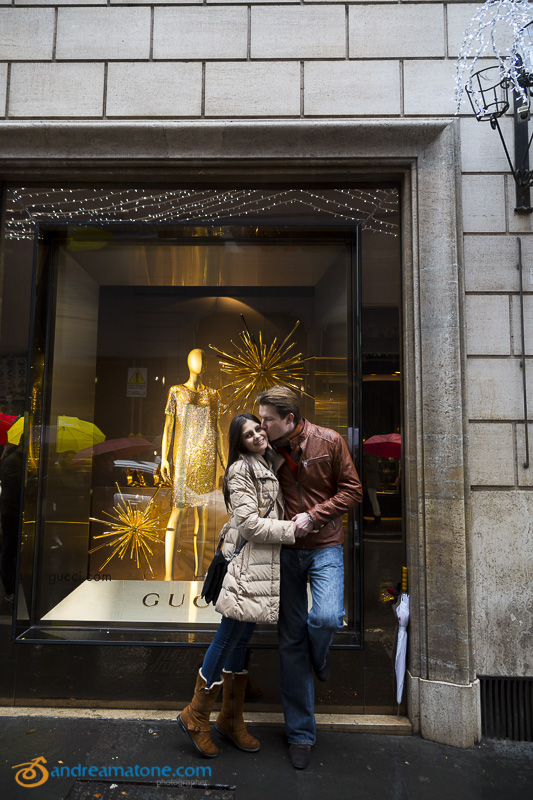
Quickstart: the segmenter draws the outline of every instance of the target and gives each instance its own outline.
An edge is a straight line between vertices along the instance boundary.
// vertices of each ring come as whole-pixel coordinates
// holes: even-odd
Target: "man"
[[[326,681],[330,673],[329,648],[334,634],[342,625],[345,612],[343,605],[344,584],[342,516],[362,500],[362,487],[345,442],[337,432],[313,424],[301,418],[297,396],[287,387],[274,387],[261,393],[257,399],[262,425],[275,449],[286,459],[278,474],[286,506],[286,516],[307,533],[293,545],[281,547],[280,617],[278,625],[281,668],[281,691],[291,764],[299,770],[308,766],[316,736],[313,671],[319,680]],[[308,612],[307,591],[308,577],[313,603]]]

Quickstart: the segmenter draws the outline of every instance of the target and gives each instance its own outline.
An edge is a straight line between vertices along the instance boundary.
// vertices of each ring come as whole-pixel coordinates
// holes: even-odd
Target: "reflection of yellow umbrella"
[[[93,423],[82,420],[76,417],[62,415],[58,417],[57,426],[56,446],[57,452],[78,451],[105,440],[105,435]],[[8,431],[8,441],[13,444],[18,444],[24,429],[24,419],[20,418]]]

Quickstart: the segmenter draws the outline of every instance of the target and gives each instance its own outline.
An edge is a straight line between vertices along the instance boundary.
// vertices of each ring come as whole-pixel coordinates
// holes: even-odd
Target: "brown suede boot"
[[[245,700],[255,699],[262,696],[263,692],[262,687],[259,686],[252,683],[252,682],[248,673],[247,679],[245,695]]]
[[[206,689],[206,682],[199,671],[192,701],[180,714],[177,718],[180,727],[188,734],[196,748],[204,757],[215,758],[219,753],[219,748],[211,741],[210,730],[210,715],[221,687],[222,683],[214,684],[210,689]]]
[[[260,748],[260,742],[248,732],[243,719],[243,709],[247,678],[247,672],[237,673],[222,672],[224,681],[222,708],[215,722],[215,727],[219,732],[227,737],[240,749],[246,752],[257,752]]]

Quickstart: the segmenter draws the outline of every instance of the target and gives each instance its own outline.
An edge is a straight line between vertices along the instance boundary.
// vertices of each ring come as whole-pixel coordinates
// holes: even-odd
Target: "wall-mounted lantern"
[[[498,131],[516,186],[516,213],[532,213],[531,198],[531,187],[533,183],[533,173],[529,165],[529,153],[533,137],[529,136],[529,122],[531,114],[531,90],[533,86],[533,6],[525,0],[488,0],[476,12],[467,28],[457,64],[456,90],[455,94],[458,111],[465,89],[478,122],[488,121],[493,129]],[[514,118],[514,165],[498,120],[510,110],[512,104]],[[492,59],[485,63],[479,59]],[[484,63],[488,65],[479,68]]]

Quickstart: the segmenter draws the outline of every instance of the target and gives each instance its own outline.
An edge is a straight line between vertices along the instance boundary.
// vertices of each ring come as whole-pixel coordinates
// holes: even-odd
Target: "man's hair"
[[[291,413],[294,415],[294,420],[297,425],[301,421],[301,416],[298,397],[293,391],[286,387],[280,386],[274,386],[264,391],[259,394],[256,401],[258,405],[271,405],[275,407],[280,417],[285,418]]]

